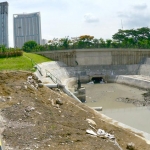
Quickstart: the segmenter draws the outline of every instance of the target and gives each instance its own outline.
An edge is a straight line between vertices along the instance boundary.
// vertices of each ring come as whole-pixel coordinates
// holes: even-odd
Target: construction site
[[[51,149],[72,150],[79,150],[83,149],[92,150],[150,150],[150,135],[148,132],[136,129],[107,116],[107,112],[103,113],[103,107],[105,109],[109,107],[103,103],[96,103],[97,99],[90,104],[91,101],[89,97],[93,95],[87,95],[88,91],[85,86],[92,82],[105,82],[105,84],[112,83],[125,84],[125,85],[143,90],[140,94],[144,94],[143,98],[139,104],[144,105],[143,107],[148,108],[150,99],[149,88],[150,80],[149,76],[150,60],[148,57],[149,53],[147,51],[144,53],[138,53],[138,57],[134,56],[135,52],[132,53],[134,60],[130,61],[130,64],[124,64],[127,62],[125,58],[121,61],[118,56],[105,53],[107,62],[106,60],[100,58],[104,57],[104,53],[100,52],[97,54],[92,53],[94,58],[98,56],[99,59],[93,59],[96,61],[91,61],[91,64],[86,64],[90,54],[84,51],[85,56],[76,54],[76,56],[68,55],[67,53],[68,63],[59,59],[63,58],[62,55],[58,54],[55,61],[38,64],[36,67],[37,69],[35,73],[20,71],[4,71],[0,73],[0,103],[0,118],[1,148],[5,150],[23,150],[28,149],[32,150],[37,149],[47,150]],[[118,99],[124,95],[120,95],[117,100],[122,102],[127,101],[125,98]],[[115,89],[111,88],[106,91],[112,92]],[[132,102],[132,98],[128,98],[127,94],[128,102]],[[69,56],[73,57],[73,61],[69,60]],[[121,102],[115,102],[120,106]],[[68,65],[71,61],[73,65]],[[54,57],[50,53],[49,56]],[[121,64],[117,64],[119,60]],[[102,99],[106,99],[104,95]],[[128,60],[128,55],[125,56]],[[107,59],[108,56],[111,59]]]

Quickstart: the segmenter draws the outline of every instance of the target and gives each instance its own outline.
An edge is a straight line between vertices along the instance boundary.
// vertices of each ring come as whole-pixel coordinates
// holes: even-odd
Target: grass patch
[[[51,60],[43,56],[37,54],[31,53],[25,53],[25,51],[23,55],[31,58],[34,62],[39,63],[50,61],[51,61]]]
[[[0,71],[7,70],[21,70],[30,71],[34,71],[33,64],[29,58],[30,57],[34,62],[39,63],[50,61],[51,61],[51,60],[47,58],[36,54],[28,53],[23,53],[23,56],[14,57],[6,58],[0,58]]]

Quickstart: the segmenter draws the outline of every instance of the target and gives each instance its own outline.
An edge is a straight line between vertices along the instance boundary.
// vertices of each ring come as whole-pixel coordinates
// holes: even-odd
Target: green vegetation
[[[34,62],[39,63],[50,61],[52,61],[50,59],[43,56],[32,53],[25,53],[24,51],[24,56],[31,58]]]
[[[32,52],[36,50],[38,45],[35,41],[28,41],[24,43],[23,48],[22,46],[23,51],[28,52]]]
[[[22,56],[23,55],[23,51],[20,49],[18,49],[14,48],[16,49],[12,48],[7,48],[3,45],[0,45],[0,58],[4,58],[13,57]]]
[[[118,47],[125,48],[138,48],[149,49],[150,47],[150,28],[146,27],[142,27],[144,28],[133,29],[127,30],[119,30],[115,35],[114,33],[113,38],[116,42]]]
[[[96,39],[98,38],[94,38],[94,36],[86,35],[82,35],[78,37],[73,37],[69,38],[68,36],[64,38],[54,38],[53,40],[49,40],[48,43],[49,44],[41,45],[37,45],[36,48],[32,51],[43,51],[58,50],[77,49],[82,49],[87,48],[85,49],[96,48],[127,48],[146,49],[150,49],[150,28],[146,27],[142,27],[142,28],[133,29],[125,30],[119,29],[118,32],[113,35],[112,34],[112,39],[108,39],[104,40],[103,38]]]
[[[5,70],[22,70],[31,71],[35,71],[33,62],[37,63],[48,62],[46,61],[51,61],[51,60],[47,58],[36,54],[28,53],[23,53],[23,56],[14,57],[4,58],[0,58],[0,71]],[[30,60],[32,59],[33,61]]]

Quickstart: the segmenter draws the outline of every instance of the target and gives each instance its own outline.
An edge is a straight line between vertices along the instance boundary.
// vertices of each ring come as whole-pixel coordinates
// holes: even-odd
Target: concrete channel
[[[77,95],[75,91],[77,88],[78,78],[82,83],[86,83],[91,82],[92,79],[99,79],[100,82],[103,78],[103,81],[107,82],[116,83],[127,84],[125,85],[133,86],[138,88],[149,89],[150,87],[150,80],[149,73],[148,69],[150,69],[150,65],[145,64],[127,65],[118,65],[110,66],[104,65],[97,66],[99,65],[93,66],[85,66],[69,67],[65,64],[61,62],[53,61],[55,62],[50,62],[39,64],[38,65],[40,66],[43,76],[41,77],[37,70],[36,75],[41,79],[44,84],[54,85],[54,82],[50,79],[52,78],[47,78],[46,71],[44,70],[47,70],[57,78],[61,81],[61,83],[65,89],[71,93],[76,97],[77,97]],[[150,143],[150,134],[146,132],[137,129],[126,125],[120,122],[116,121],[111,118],[108,117],[107,114],[103,114],[104,119],[113,120],[111,121],[112,125],[117,123],[121,127],[130,129],[132,131],[137,134],[142,134],[147,142],[148,143]],[[102,110],[102,106],[92,106],[95,107],[94,109]],[[85,97],[86,95],[86,90],[85,92]]]

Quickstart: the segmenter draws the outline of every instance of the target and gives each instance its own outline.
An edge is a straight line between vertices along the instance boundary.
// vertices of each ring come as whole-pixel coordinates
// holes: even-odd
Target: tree
[[[92,47],[93,43],[94,36],[87,35],[83,35],[79,37],[78,43],[78,47],[81,48],[88,48]]]
[[[59,49],[60,44],[60,40],[57,38],[53,38],[53,40],[49,40],[48,43],[50,51],[51,50],[55,50]]]
[[[111,47],[112,40],[110,39],[106,39],[106,47],[109,48]]]
[[[93,46],[94,48],[98,48],[99,46],[99,40],[97,39],[93,39]]]
[[[149,43],[150,39],[150,28],[146,27],[142,27],[142,28],[135,29],[123,30],[119,29],[117,33],[116,33],[112,36],[113,40],[114,40],[118,43],[119,47],[132,48],[148,48],[150,47]]]
[[[118,32],[113,35],[112,38],[116,41],[120,43],[124,40],[126,36],[124,32],[124,30],[119,29]]]
[[[66,38],[61,38],[60,41],[61,45],[59,46],[61,46],[65,49],[68,49],[69,47],[69,45],[70,41],[68,37],[64,37]]]
[[[106,47],[106,43],[104,39],[102,38],[99,39],[100,43],[99,41],[100,48],[105,48]]]
[[[37,50],[37,48],[38,44],[34,41],[28,41],[24,43],[23,48],[22,46],[23,51],[28,52],[38,51]]]
[[[0,45],[0,51],[2,52],[6,52],[6,46],[4,45]]]

